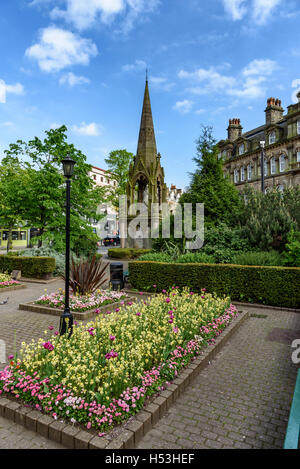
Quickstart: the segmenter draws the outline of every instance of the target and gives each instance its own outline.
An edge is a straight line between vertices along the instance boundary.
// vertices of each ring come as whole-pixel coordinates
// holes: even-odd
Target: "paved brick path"
[[[139,444],[139,448],[167,449],[178,448],[282,448],[296,376],[296,366],[291,363],[291,349],[289,344],[266,340],[269,333],[275,328],[300,330],[300,314],[250,308],[251,312],[268,315],[267,318],[249,318],[207,369],[202,372],[184,394],[152,430],[144,438]],[[8,354],[14,353],[14,340],[18,348],[22,341],[28,342],[33,338],[39,338],[50,324],[58,329],[59,317],[22,311],[17,310],[19,303],[31,301],[43,293],[45,288],[50,292],[64,286],[62,280],[49,285],[29,284],[27,289],[6,293],[0,293],[0,301],[9,296],[9,303],[0,307],[0,338],[6,341]],[[57,448],[61,446],[0,417],[0,449],[9,448]]]
[[[268,310],[257,311],[253,308],[248,308],[251,312],[269,315],[265,319],[252,317],[242,326],[207,369],[202,372],[184,394],[149,433],[141,441],[138,448],[172,449],[205,448],[282,448],[296,376],[297,367],[291,363],[291,349],[289,345],[266,340],[267,336],[273,328],[300,330],[300,314]]]
[[[9,297],[8,303],[4,305],[0,305],[0,338],[6,342],[6,349],[7,355],[14,354],[15,350],[15,343],[18,350],[22,341],[29,342],[33,339],[37,339],[43,336],[43,332],[51,325],[58,328],[59,324],[59,319],[57,316],[45,315],[18,310],[19,304],[32,301],[43,294],[45,289],[50,293],[56,291],[61,287],[64,288],[64,283],[61,279],[47,285],[43,284],[39,284],[27,283],[27,288],[10,292],[0,292],[0,302]],[[0,364],[0,369],[6,365]]]
[[[33,338],[37,338],[42,337],[44,331],[51,325],[58,327],[59,323],[59,318],[55,316],[37,314],[18,310],[19,303],[28,302],[33,300],[44,293],[45,287],[50,292],[54,291],[63,286],[63,281],[59,280],[53,283],[47,285],[41,284],[28,284],[26,289],[9,292],[0,292],[0,302],[8,297],[10,301],[5,305],[0,305],[0,338],[6,342],[6,349],[7,355],[14,354],[15,348],[15,342],[18,349],[22,341],[29,342]],[[51,441],[13,422],[0,417],[0,449],[56,449],[63,448],[61,445]],[[0,364],[0,369],[6,365]]]

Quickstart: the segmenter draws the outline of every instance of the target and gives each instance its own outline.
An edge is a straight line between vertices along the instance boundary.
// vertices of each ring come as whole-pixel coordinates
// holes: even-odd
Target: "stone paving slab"
[[[278,449],[283,447],[284,440],[296,377],[297,367],[291,361],[291,345],[267,340],[268,335],[275,328],[299,330],[300,322],[300,315],[296,313],[248,308],[253,313],[268,315],[267,318],[250,317],[232,337],[228,343],[205,370],[199,374],[187,390],[140,442],[137,448],[152,449],[206,449],[213,448]]]
[[[24,427],[2,417],[0,417],[0,449],[65,449],[62,445],[49,440],[25,428]]]

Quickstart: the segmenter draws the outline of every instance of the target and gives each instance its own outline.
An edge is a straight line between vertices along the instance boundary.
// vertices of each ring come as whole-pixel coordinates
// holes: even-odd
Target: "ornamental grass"
[[[200,296],[185,289],[181,292],[174,287],[170,292],[164,292],[152,298],[135,303],[130,302],[116,314],[100,315],[94,320],[86,324],[77,325],[70,339],[65,335],[61,337],[50,327],[44,338],[29,344],[23,343],[19,357],[12,358],[11,364],[0,375],[0,392],[10,393],[51,415],[55,418],[68,417],[73,422],[83,423],[88,429],[92,427],[102,432],[121,422],[139,410],[148,396],[162,389],[176,377],[179,371],[201,352],[203,347],[214,340],[238,313],[228,298],[216,298],[202,290]]]

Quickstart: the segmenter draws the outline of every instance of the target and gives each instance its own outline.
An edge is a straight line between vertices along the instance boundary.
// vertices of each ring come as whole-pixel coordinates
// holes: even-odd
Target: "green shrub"
[[[14,270],[20,270],[23,277],[34,278],[43,278],[53,274],[55,267],[55,259],[51,257],[25,257],[17,256],[13,257],[11,256],[0,256],[0,272],[11,272]]]
[[[167,289],[175,285],[181,287],[187,286],[197,293],[204,287],[211,293],[215,293],[219,296],[228,295],[232,300],[241,301],[247,301],[277,306],[300,308],[300,290],[298,286],[300,282],[300,268],[261,266],[241,266],[226,264],[184,264],[131,261],[129,265],[129,274],[131,286],[140,290],[148,290],[153,284],[157,285],[157,290]]]
[[[13,257],[21,256],[24,255],[25,251],[23,249],[22,251],[20,250],[16,251],[9,251],[5,254],[8,256]]]
[[[28,249],[24,252],[23,256],[32,257],[53,257],[55,260],[55,269],[53,273],[54,276],[64,276],[65,272],[65,254],[60,252],[55,251],[54,249],[48,246],[43,246],[39,248]],[[71,254],[71,258],[77,263],[80,259],[72,251]]]
[[[283,254],[284,264],[290,266],[300,267],[300,232],[292,230],[288,235],[288,241],[285,247],[285,250]]]
[[[259,252],[250,252],[246,253],[246,252],[233,255],[232,258],[232,264],[242,265],[261,266],[279,266],[283,265],[283,259],[281,254],[276,251],[263,251]]]
[[[149,253],[153,250],[149,249],[144,249],[124,248],[115,248],[113,249],[109,249],[108,251],[108,255],[110,258],[123,259],[135,259],[142,255]]]
[[[139,257],[139,260],[144,261],[151,261],[162,262],[166,262],[168,263],[173,261],[171,256],[168,254],[164,252],[150,252],[150,253],[142,255],[143,256]]]
[[[199,252],[195,252],[195,253],[190,252],[182,255],[177,258],[176,263],[214,263],[216,262],[214,256],[206,254],[206,253]]]

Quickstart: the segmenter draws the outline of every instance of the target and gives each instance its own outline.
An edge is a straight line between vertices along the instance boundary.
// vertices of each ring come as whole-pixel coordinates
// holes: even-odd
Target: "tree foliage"
[[[74,248],[80,239],[85,238],[95,243],[97,239],[90,224],[91,219],[99,220],[101,216],[96,214],[97,206],[105,200],[105,189],[96,186],[88,174],[91,169],[90,165],[86,163],[86,157],[82,152],[67,142],[67,128],[63,126],[58,129],[51,129],[45,132],[46,136],[43,141],[36,137],[28,142],[20,140],[9,146],[9,150],[5,151],[6,156],[2,161],[2,165],[12,169],[18,167],[25,171],[27,178],[26,189],[22,194],[19,201],[23,207],[22,218],[27,220],[27,225],[40,229],[40,245],[43,240],[47,240],[58,250],[63,250],[65,243],[65,185],[62,170],[62,160],[68,155],[76,162],[72,179],[71,194],[71,215],[70,219],[71,229],[71,248]]]
[[[128,179],[129,167],[131,162],[133,161],[134,155],[125,149],[111,151],[109,155],[105,160],[105,164],[106,163],[109,169],[113,174],[118,184],[115,192],[113,202],[115,206],[118,206],[118,196],[126,194],[126,186]]]
[[[287,241],[288,233],[293,229],[297,229],[297,224],[296,219],[299,215],[300,207],[300,203],[297,204],[293,194],[298,192],[297,187],[295,190],[291,189],[288,194],[283,194],[276,188],[265,193],[249,188],[244,191],[244,205],[239,217],[240,225],[244,234],[247,238],[252,246],[263,251],[273,249],[282,251]]]
[[[181,196],[180,203],[204,203],[205,223],[216,223],[222,221],[229,222],[239,210],[241,205],[240,195],[232,183],[224,176],[223,169],[223,160],[218,158],[219,150],[215,140],[212,134],[212,127],[208,126],[202,126],[202,132],[196,143],[196,156],[192,159],[196,164],[196,169],[191,175],[191,182],[187,192]]]

